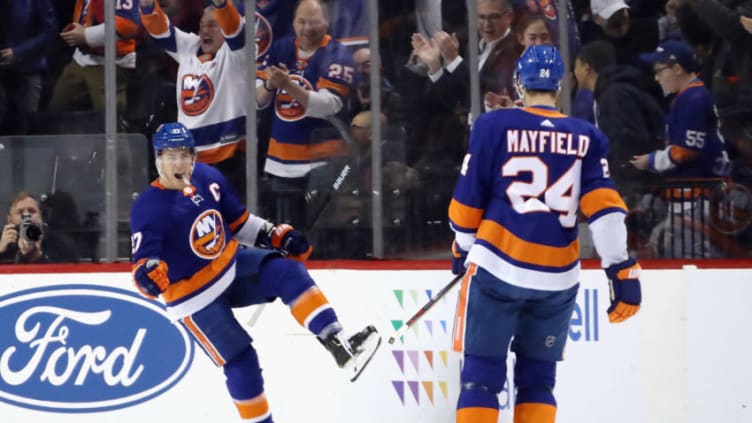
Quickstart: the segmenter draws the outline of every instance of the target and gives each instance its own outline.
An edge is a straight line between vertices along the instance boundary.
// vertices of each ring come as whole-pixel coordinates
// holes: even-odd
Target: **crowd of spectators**
[[[371,73],[379,75],[381,99],[383,192],[399,192],[397,200],[385,195],[385,225],[411,227],[412,237],[394,240],[394,254],[408,250],[430,258],[435,250],[443,252],[452,236],[446,223],[446,209],[473,121],[471,99],[480,98],[480,113],[503,107],[520,107],[515,89],[514,64],[526,45],[560,43],[566,34],[569,44],[571,114],[595,123],[610,138],[610,171],[631,210],[629,220],[631,248],[652,257],[713,257],[738,255],[750,241],[752,161],[752,0],[570,0],[564,26],[560,0],[476,0],[478,46],[470,46],[466,2],[445,0],[379,1],[380,68],[373,69],[368,41],[368,0],[313,0],[257,0],[254,20],[239,20],[225,8],[232,0],[117,0],[116,5],[116,88],[119,132],[142,133],[147,140],[161,122],[181,121],[194,131],[203,150],[198,159],[221,167],[241,194],[245,189],[245,98],[254,77],[247,74],[243,31],[253,22],[256,35],[259,169],[262,215],[276,221],[327,228],[369,228],[371,217],[370,149],[362,131],[373,124]],[[52,0],[0,1],[7,13],[0,16],[0,136],[101,133],[104,126],[104,0]],[[354,176],[316,224],[303,211],[320,182],[349,159]],[[365,248],[332,247],[330,257],[370,257],[368,235],[356,242]],[[480,77],[479,97],[470,94],[470,74]],[[700,246],[683,247],[687,232],[700,239]],[[234,0],[238,15],[247,16],[242,0]],[[477,49],[478,63],[471,62],[470,49]]]

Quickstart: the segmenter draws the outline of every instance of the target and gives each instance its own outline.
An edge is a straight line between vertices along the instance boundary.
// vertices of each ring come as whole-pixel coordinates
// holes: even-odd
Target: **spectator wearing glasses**
[[[646,154],[635,155],[631,162],[636,169],[653,171],[666,176],[694,178],[725,176],[730,173],[730,163],[722,140],[718,135],[718,125],[713,103],[710,93],[696,73],[698,66],[691,48],[684,42],[671,40],[660,44],[654,53],[641,55],[641,60],[652,65],[656,81],[659,83],[665,95],[673,96],[670,109],[666,119],[667,147]]]
[[[477,4],[479,40],[479,58],[480,86],[482,99],[488,93],[508,96],[514,92],[513,77],[515,63],[521,50],[517,40],[512,34],[513,10],[509,0],[478,0]],[[419,34],[414,34],[411,41],[416,54],[428,66],[428,75],[432,83],[431,91],[441,93],[438,97],[450,110],[460,103],[469,109],[469,68],[466,61],[459,54],[459,42],[456,35],[440,31],[429,40]]]
[[[699,67],[693,51],[689,45],[681,41],[667,41],[660,44],[654,53],[642,55],[641,60],[652,65],[655,78],[667,96],[672,96],[670,109],[666,118],[666,147],[649,153],[635,156],[630,163],[639,170],[649,170],[682,182],[680,188],[670,190],[669,212],[665,220],[651,230],[651,244],[655,246],[657,255],[667,257],[692,257],[715,258],[721,256],[721,252],[707,241],[715,236],[701,225],[708,208],[701,191],[693,188],[697,186],[697,178],[724,177],[730,175],[731,167],[723,140],[718,134],[718,123],[714,105],[709,91],[698,77],[697,71]]]

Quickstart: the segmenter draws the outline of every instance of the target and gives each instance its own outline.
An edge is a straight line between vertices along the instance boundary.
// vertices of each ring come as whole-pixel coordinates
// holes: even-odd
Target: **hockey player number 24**
[[[547,164],[537,157],[511,157],[502,167],[502,176],[507,177],[515,177],[522,173],[527,173],[531,174],[530,181],[515,181],[510,184],[506,191],[514,210],[521,214],[536,212],[555,212],[559,214],[559,221],[563,228],[571,228],[576,225],[577,217],[577,209],[579,201],[581,166],[581,160],[575,160],[573,165],[552,184],[548,186],[549,172]]]

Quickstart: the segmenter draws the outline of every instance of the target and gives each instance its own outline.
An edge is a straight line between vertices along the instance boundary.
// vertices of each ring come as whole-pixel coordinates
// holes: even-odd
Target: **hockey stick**
[[[424,305],[402,326],[389,338],[388,343],[392,344],[406,332],[411,327],[429,310],[443,297],[446,295],[449,290],[461,280],[464,274],[460,274],[455,277],[432,298]]]
[[[321,215],[334,197],[336,192],[340,190],[350,173],[352,171],[359,156],[358,145],[353,138],[348,128],[342,120],[334,114],[325,119],[335,128],[347,145],[350,153],[348,159],[343,165],[341,169],[335,175],[334,179],[325,185],[326,189],[321,200],[316,201],[320,193],[315,189],[307,191],[305,195],[306,204],[311,207],[314,207],[309,216],[307,227],[309,232],[315,225]],[[353,157],[353,152],[355,152],[355,157]]]

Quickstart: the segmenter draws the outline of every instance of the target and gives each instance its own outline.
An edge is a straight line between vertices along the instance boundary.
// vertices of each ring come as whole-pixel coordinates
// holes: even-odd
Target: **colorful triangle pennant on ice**
[[[418,303],[418,291],[416,290],[410,290],[410,294],[413,300],[413,303],[416,304]]]
[[[429,350],[427,350],[423,352],[432,370],[433,368],[433,351]]]
[[[420,403],[419,398],[418,382],[416,381],[407,381],[407,384],[413,396],[418,404]]]
[[[433,382],[429,381],[423,381],[422,384],[425,391],[428,397],[430,402],[433,403],[434,393],[433,386]]]
[[[430,335],[433,336],[433,321],[429,320],[425,320],[424,323]]]
[[[404,382],[402,381],[392,381],[393,386],[399,398],[403,405],[404,405]]]
[[[402,373],[403,375],[404,373],[404,352],[401,350],[393,350],[392,353]]]
[[[416,350],[407,350],[406,353],[416,372],[419,373],[419,352]]]
[[[393,292],[401,308],[404,308],[403,297],[403,290],[393,290]]]

